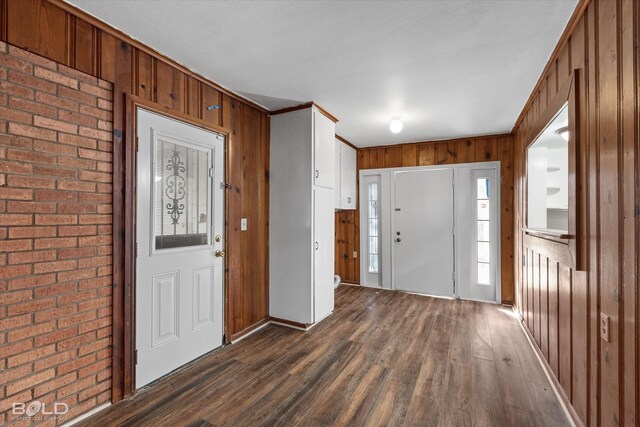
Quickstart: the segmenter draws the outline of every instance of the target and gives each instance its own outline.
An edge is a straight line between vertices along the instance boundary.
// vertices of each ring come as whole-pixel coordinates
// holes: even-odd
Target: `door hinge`
[[[136,135],[135,140],[135,151],[138,152],[139,152],[139,139]]]
[[[214,170],[214,168],[209,168],[208,171],[208,176],[212,178],[215,177]]]
[[[134,365],[137,365],[138,363],[138,350],[135,350],[134,355]]]
[[[233,188],[233,186],[231,184],[222,182],[220,184],[220,188],[223,189],[229,190]]]

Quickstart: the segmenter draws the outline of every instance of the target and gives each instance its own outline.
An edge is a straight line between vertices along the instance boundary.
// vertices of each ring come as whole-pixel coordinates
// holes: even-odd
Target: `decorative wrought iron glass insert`
[[[200,149],[159,138],[155,139],[155,153],[154,230],[155,250],[204,245],[208,245],[209,241],[211,202],[211,181],[209,173],[211,166],[210,150]]]

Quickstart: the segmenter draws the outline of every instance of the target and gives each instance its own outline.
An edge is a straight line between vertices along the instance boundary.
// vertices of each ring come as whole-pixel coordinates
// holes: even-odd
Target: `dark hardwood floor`
[[[336,291],[336,309],[331,316],[306,333],[271,324],[245,340],[212,353],[142,390],[133,397],[120,402],[84,421],[82,425],[173,426],[310,426],[331,425],[354,426],[561,426],[569,423],[542,369],[510,309],[488,304],[442,299],[342,285]]]

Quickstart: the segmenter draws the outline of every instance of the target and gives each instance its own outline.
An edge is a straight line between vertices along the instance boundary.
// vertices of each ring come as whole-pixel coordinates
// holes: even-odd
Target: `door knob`
[[[400,243],[401,242],[401,238],[397,238],[396,241],[396,242]]]
[[[398,231],[395,233],[399,236],[402,234],[400,233],[402,232]]]
[[[218,257],[224,257],[225,255],[225,251],[223,250],[216,250],[215,252],[215,256]]]

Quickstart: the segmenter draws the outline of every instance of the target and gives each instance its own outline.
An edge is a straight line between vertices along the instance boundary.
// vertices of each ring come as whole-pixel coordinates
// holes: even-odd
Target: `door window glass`
[[[372,182],[368,184],[368,222],[369,236],[368,235],[369,242],[369,262],[368,271],[371,273],[378,273],[379,269],[379,230],[378,194],[378,182]]]
[[[155,138],[154,179],[154,248],[158,250],[203,245],[209,244],[210,204],[210,186],[209,169],[211,162],[209,150],[195,148]]]
[[[491,285],[490,268],[492,260],[490,254],[491,250],[490,233],[491,224],[490,211],[490,204],[489,200],[490,194],[490,179],[485,177],[476,179],[477,190],[476,194],[477,206],[477,215],[476,219],[477,235],[477,250],[476,254],[477,270],[477,283],[483,285]]]

